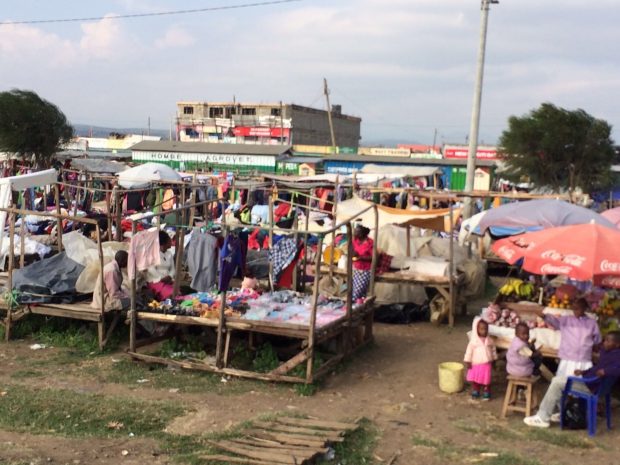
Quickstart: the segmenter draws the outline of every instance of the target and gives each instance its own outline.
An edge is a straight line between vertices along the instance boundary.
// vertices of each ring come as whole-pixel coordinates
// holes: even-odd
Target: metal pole
[[[476,162],[476,156],[478,145],[479,126],[484,67],[488,18],[490,4],[498,3],[498,0],[481,0],[481,15],[480,38],[478,54],[477,71],[473,102],[469,139],[465,192],[472,192],[474,187],[474,182]],[[464,203],[463,219],[468,219],[472,214],[472,197],[466,197]]]

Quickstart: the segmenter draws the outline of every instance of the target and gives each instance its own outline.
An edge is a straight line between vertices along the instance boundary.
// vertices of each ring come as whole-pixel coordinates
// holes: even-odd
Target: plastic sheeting
[[[13,274],[13,288],[21,293],[18,298],[19,303],[69,303],[78,300],[80,296],[76,292],[76,282],[85,267],[70,258],[63,252],[55,256],[32,264],[24,268],[15,270]]]
[[[128,189],[148,187],[153,181],[181,181],[182,177],[176,170],[166,165],[155,163],[146,163],[126,170],[118,174],[119,185],[124,188]]]

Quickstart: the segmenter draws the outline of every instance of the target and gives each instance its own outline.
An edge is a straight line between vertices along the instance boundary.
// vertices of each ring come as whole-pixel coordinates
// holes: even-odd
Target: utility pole
[[[331,137],[331,142],[334,150],[334,154],[336,151],[336,143],[333,124],[332,115],[332,111],[329,96],[329,91],[327,81],[324,77],[324,92],[326,99],[327,105],[328,119]]]
[[[500,0],[481,0],[481,12],[480,35],[477,66],[477,73],[475,85],[469,139],[465,192],[472,192],[474,187],[475,171],[479,129],[481,101],[485,58],[487,29],[490,4],[497,4]],[[465,197],[465,207],[463,213],[463,218],[466,219],[472,216],[472,197]]]
[[[283,144],[284,144],[284,136],[283,113],[283,105],[281,100],[280,103],[280,132],[281,130],[280,137],[280,143]]]
[[[433,141],[432,148],[433,152],[435,150],[437,135],[437,128],[435,128],[434,131]]]
[[[148,119],[147,136],[150,136],[151,120],[150,116],[149,115]]]

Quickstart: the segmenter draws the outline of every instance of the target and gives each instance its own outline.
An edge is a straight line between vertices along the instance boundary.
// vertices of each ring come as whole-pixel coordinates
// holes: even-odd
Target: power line
[[[94,17],[74,18],[39,20],[9,21],[0,22],[0,26],[7,25],[39,24],[50,23],[85,22],[99,21],[106,19],[125,19],[149,17],[175,15],[207,12],[250,8],[290,3],[304,1],[302,0],[272,0],[270,1],[258,2],[235,5],[220,6],[196,9],[167,11],[163,12],[103,16]]]

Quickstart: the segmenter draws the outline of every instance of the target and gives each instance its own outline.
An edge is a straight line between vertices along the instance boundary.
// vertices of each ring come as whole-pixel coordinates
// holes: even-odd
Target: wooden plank
[[[269,430],[276,431],[289,434],[304,435],[314,438],[336,442],[341,442],[345,439],[341,436],[345,433],[339,431],[329,430],[323,430],[299,427],[276,423],[264,422],[258,421],[253,423],[255,426]]]
[[[276,421],[283,424],[295,426],[303,426],[336,430],[353,430],[358,429],[359,425],[355,423],[350,423],[331,421],[326,421],[311,419],[292,418],[284,417],[279,417]]]
[[[272,374],[285,374],[300,364],[307,360],[308,356],[308,350],[304,349],[296,355],[270,372]]]
[[[217,448],[239,455],[255,459],[268,460],[275,464],[292,465],[297,465],[308,459],[303,454],[293,455],[268,451],[263,451],[240,446],[230,441],[208,441],[208,443]]]
[[[44,304],[42,305],[30,306],[29,309],[30,313],[50,316],[54,316],[67,318],[88,321],[100,322],[101,318],[101,315],[98,310],[93,311],[84,311],[81,309],[72,309],[60,307],[53,307],[50,305]]]
[[[224,455],[219,455],[203,455],[199,457],[202,459],[212,461],[217,461],[225,463],[233,463],[249,465],[273,465],[273,462],[270,462],[259,460],[249,458],[235,457]]]
[[[310,446],[290,445],[282,444],[275,441],[254,439],[241,438],[232,440],[234,442],[241,444],[254,446],[259,447],[292,450],[308,450]],[[312,449],[319,453],[327,453],[329,449],[328,447],[317,447]]]
[[[270,432],[258,429],[251,429],[245,431],[246,434],[253,438],[265,440],[270,440],[289,445],[301,445],[311,447],[325,447],[325,440],[316,439],[306,436],[295,435],[275,432]]]

